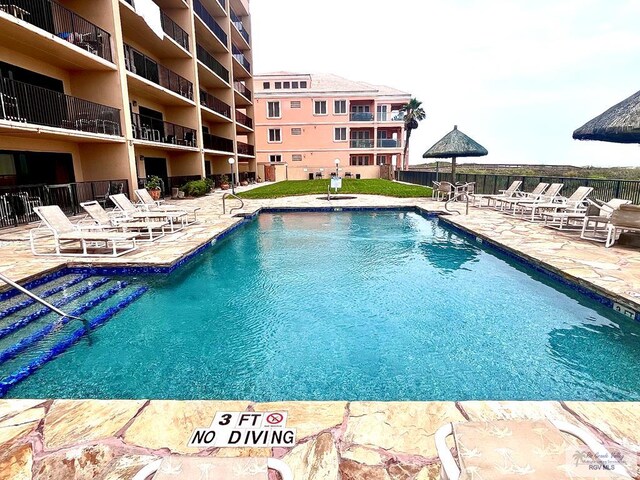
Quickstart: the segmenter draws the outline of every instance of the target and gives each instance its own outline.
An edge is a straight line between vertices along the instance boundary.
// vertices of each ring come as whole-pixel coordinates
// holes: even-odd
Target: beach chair
[[[171,233],[178,231],[185,227],[187,223],[187,212],[183,211],[161,212],[153,212],[144,210],[140,210],[129,200],[125,194],[117,194],[109,197],[123,217],[129,220],[144,220],[149,221],[152,219],[158,220],[165,219],[169,224]]]
[[[138,232],[140,235],[139,241],[147,241],[152,242],[164,236],[165,234],[165,228],[170,223],[164,220],[148,221],[143,220],[139,221],[128,221],[122,217],[112,216],[100,205],[98,201],[88,201],[80,204],[97,226],[107,229],[115,229],[127,232]]]
[[[522,201],[532,200],[536,201],[540,200],[549,186],[548,183],[541,182],[530,192],[526,192],[516,191],[514,196],[509,198],[499,199],[496,200],[496,209],[505,210],[510,208],[513,209],[517,202]]]
[[[154,200],[146,189],[136,189],[134,192],[139,201],[139,205],[148,211],[158,211],[167,212],[184,211],[194,216],[192,221],[187,220],[187,226],[197,222],[197,213],[200,209],[200,207],[169,205],[163,204],[164,200]]]
[[[116,257],[128,253],[137,249],[136,240],[138,233],[129,233],[98,230],[94,227],[83,228],[79,225],[74,225],[57,205],[34,207],[34,211],[42,221],[42,225],[30,230],[30,238],[31,250],[34,255],[83,256],[91,256],[102,257],[107,256]],[[43,232],[48,236],[53,236],[55,243],[55,253],[38,253],[36,247],[36,243],[39,238],[43,238]],[[63,251],[63,247],[72,244],[79,244],[82,253]],[[104,249],[112,253],[89,253],[89,249],[93,250]]]
[[[582,220],[581,238],[587,240],[605,242],[607,237],[607,226],[613,212],[622,206],[632,203],[628,200],[618,199],[613,199],[607,202],[602,202],[594,201],[587,199],[590,203],[586,214]]]
[[[498,420],[490,422],[471,422],[449,423],[440,428],[434,435],[437,452],[441,462],[440,478],[444,480],[473,479],[510,480],[540,480],[544,479],[563,480],[595,477],[589,465],[602,465],[607,467],[599,472],[608,479],[632,479],[625,466],[588,431],[566,422],[551,420]],[[446,442],[448,436],[453,436],[457,459],[452,453]]]
[[[560,221],[557,214],[572,213],[585,213],[587,206],[587,197],[593,191],[593,187],[580,186],[570,197],[562,197],[558,196],[554,201],[542,201],[530,203],[519,202],[517,206],[526,217],[531,221],[544,220],[547,225]],[[531,212],[530,218],[527,211]]]
[[[605,244],[607,248],[612,246],[618,238],[620,233],[628,231],[631,232],[640,232],[640,205],[622,205],[616,210],[612,214],[607,225],[607,236]]]
[[[515,197],[517,192],[521,185],[523,181],[513,181],[509,187],[505,190],[499,190],[500,194],[475,194],[471,197],[473,205],[479,208],[482,208],[482,201],[487,199],[487,203],[486,207],[495,206],[497,200]],[[476,203],[479,200],[480,202],[477,206]]]
[[[220,457],[170,456],[155,461],[144,467],[134,476],[133,480],[192,480],[196,479],[207,480],[223,479],[234,480],[267,480],[275,477],[271,475],[277,473],[281,480],[293,480],[293,476],[287,464],[281,460],[273,458],[247,457],[224,458]]]

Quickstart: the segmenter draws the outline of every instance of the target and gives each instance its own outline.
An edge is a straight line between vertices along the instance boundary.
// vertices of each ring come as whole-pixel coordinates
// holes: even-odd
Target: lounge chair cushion
[[[610,222],[611,224],[622,228],[626,227],[634,229],[640,229],[640,205],[622,205],[616,210],[612,214]]]

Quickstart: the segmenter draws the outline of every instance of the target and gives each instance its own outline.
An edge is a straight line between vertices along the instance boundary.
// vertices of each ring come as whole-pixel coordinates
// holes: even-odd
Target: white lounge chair
[[[577,188],[575,192],[569,197],[558,196],[552,201],[543,201],[524,203],[526,202],[519,202],[516,207],[519,211],[519,215],[530,221],[545,220],[543,213],[551,214],[551,218],[547,222],[555,222],[554,215],[559,212],[584,213],[587,207],[587,197],[593,191],[593,187],[588,187],[582,186]]]
[[[107,229],[115,229],[127,232],[138,232],[140,236],[139,241],[155,241],[165,235],[165,228],[170,223],[164,220],[154,221],[129,221],[122,217],[112,216],[100,205],[98,201],[85,202],[80,204],[97,226]]]
[[[640,205],[628,205],[622,205],[616,210],[612,214],[608,224],[607,225],[607,238],[605,244],[607,248],[612,246],[617,240],[620,233],[628,231],[631,232],[640,232]]]
[[[599,461],[608,468],[601,473],[608,479],[632,479],[626,468],[589,432],[567,422],[551,420],[497,420],[490,422],[471,422],[449,423],[440,428],[435,434],[435,444],[441,462],[440,479],[445,480],[472,479],[503,480],[523,479],[538,480],[544,479],[565,480],[580,478],[595,478],[589,465]],[[453,436],[457,454],[456,460],[446,443],[447,436]],[[587,462],[576,462],[583,457],[581,453],[590,454]],[[574,439],[578,439],[583,444],[577,447]]]
[[[621,206],[632,203],[628,200],[618,199],[613,199],[604,203],[599,203],[589,200],[591,206],[588,208],[587,213],[582,220],[581,238],[586,240],[606,242],[607,234],[607,227],[612,214],[616,210]],[[592,209],[598,211],[597,215],[589,214]]]
[[[496,200],[496,208],[503,210],[511,208],[511,209],[520,201],[536,201],[540,200],[549,186],[548,183],[541,182],[530,192],[526,192],[516,191],[514,196],[509,198],[499,199]]]
[[[94,226],[91,230],[78,225],[74,225],[57,205],[50,206],[39,206],[32,208],[42,222],[42,226],[30,230],[30,238],[31,250],[34,255],[83,256],[93,256],[100,257],[109,256],[116,257],[130,252],[137,249],[136,240],[138,233],[128,233],[96,230]],[[38,253],[36,247],[36,241],[44,236],[43,231],[47,237],[53,236],[55,243],[55,253]],[[62,248],[72,244],[79,244],[82,253],[63,251]],[[100,249],[106,249],[112,253],[89,253],[89,249],[95,250]]]
[[[496,201],[502,199],[515,197],[517,192],[521,185],[523,181],[513,181],[509,187],[505,190],[498,190],[502,193],[496,194],[475,194],[471,196],[472,201],[473,205],[479,207],[477,208],[482,208],[482,201],[487,199],[487,207],[494,206],[496,205]],[[480,200],[480,204],[476,205],[476,201]]]
[[[183,211],[193,215],[193,220],[187,223],[189,225],[197,222],[197,213],[200,209],[200,207],[196,207],[184,205],[171,205],[163,204],[164,200],[154,200],[146,189],[136,189],[134,192],[139,201],[139,205],[148,211],[157,211],[168,212]]]
[[[187,212],[183,211],[163,212],[152,212],[144,210],[140,210],[129,200],[125,194],[117,194],[109,197],[116,207],[117,210],[126,218],[130,220],[139,220],[143,219],[147,221],[151,219],[164,219],[169,222],[169,225],[171,233],[180,230],[186,226],[187,222]],[[179,223],[179,228],[176,228],[176,223]]]
[[[523,216],[528,208],[532,205],[538,203],[550,203],[562,200],[564,197],[560,196],[560,192],[565,185],[561,183],[552,183],[545,191],[545,193],[536,198],[520,198],[518,201],[511,205],[510,211],[505,210],[506,213],[515,216]]]

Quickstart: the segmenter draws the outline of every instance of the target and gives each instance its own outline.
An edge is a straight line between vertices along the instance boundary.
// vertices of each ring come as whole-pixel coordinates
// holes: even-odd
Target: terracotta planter
[[[220,184],[221,191],[222,190],[228,190],[230,187],[231,186],[227,183],[224,183]]]
[[[248,186],[249,184],[249,182],[245,180],[241,182],[241,186]]]
[[[153,190],[148,190],[152,198],[157,201],[158,200],[160,199],[161,191],[160,189],[151,189]]]

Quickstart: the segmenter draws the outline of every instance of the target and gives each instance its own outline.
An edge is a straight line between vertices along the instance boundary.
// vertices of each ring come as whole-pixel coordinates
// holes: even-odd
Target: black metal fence
[[[170,37],[174,40],[183,48],[189,52],[189,37],[186,31],[183,29],[174,21],[163,11],[161,14],[161,19],[163,31]]]
[[[0,119],[73,130],[112,135],[120,135],[120,110],[115,108],[85,100],[52,90],[7,78],[0,78],[0,97],[1,101]]]
[[[252,97],[252,93],[250,89],[248,89],[244,83],[237,81],[235,82],[234,83],[234,89],[250,101]]]
[[[0,228],[12,227],[37,221],[38,218],[34,211],[34,207],[49,205],[58,205],[68,215],[78,214],[82,210],[79,203],[95,200],[107,207],[109,195],[120,193],[129,193],[128,180],[105,181],[82,182],[54,185],[34,185],[4,186],[0,187]]]
[[[255,155],[255,149],[253,145],[248,144],[241,142],[237,142],[237,153],[240,154],[247,155],[251,155],[251,156]]]
[[[233,141],[229,139],[204,132],[203,133],[203,147],[206,149],[226,152],[233,153]]]
[[[197,59],[201,61],[204,64],[222,79],[229,84],[229,71],[217,60],[203,47],[197,43],[196,48]]]
[[[210,94],[203,90],[200,90],[200,101],[202,105],[207,107],[212,110],[230,119],[231,119],[231,106],[214,96]]]
[[[238,110],[236,110],[236,121],[241,124],[249,128],[253,129],[253,123],[252,119],[245,114],[241,112]]]
[[[143,115],[132,113],[133,138],[155,142],[193,147],[197,147],[196,130],[191,128]]]
[[[520,190],[531,191],[539,182],[550,183],[562,183],[564,186],[561,193],[566,196],[571,195],[579,186],[588,186],[594,189],[591,197],[606,201],[616,198],[629,200],[636,204],[640,204],[640,181],[626,180],[577,178],[573,177],[549,176],[496,175],[487,174],[456,174],[456,182],[475,182],[475,192],[483,194],[494,194],[501,190],[507,189],[513,181],[523,181]],[[396,179],[404,182],[428,186],[433,186],[433,181],[453,181],[450,173],[425,172],[421,171],[396,171]]]
[[[0,9],[5,12],[40,28],[91,53],[112,62],[112,56],[110,40],[110,34],[84,18],[53,0],[3,0]]]
[[[228,45],[228,39],[227,35],[222,28],[216,21],[214,18],[199,0],[194,0],[193,5],[194,11],[200,18],[209,28],[214,34],[224,45],[226,48]]]

